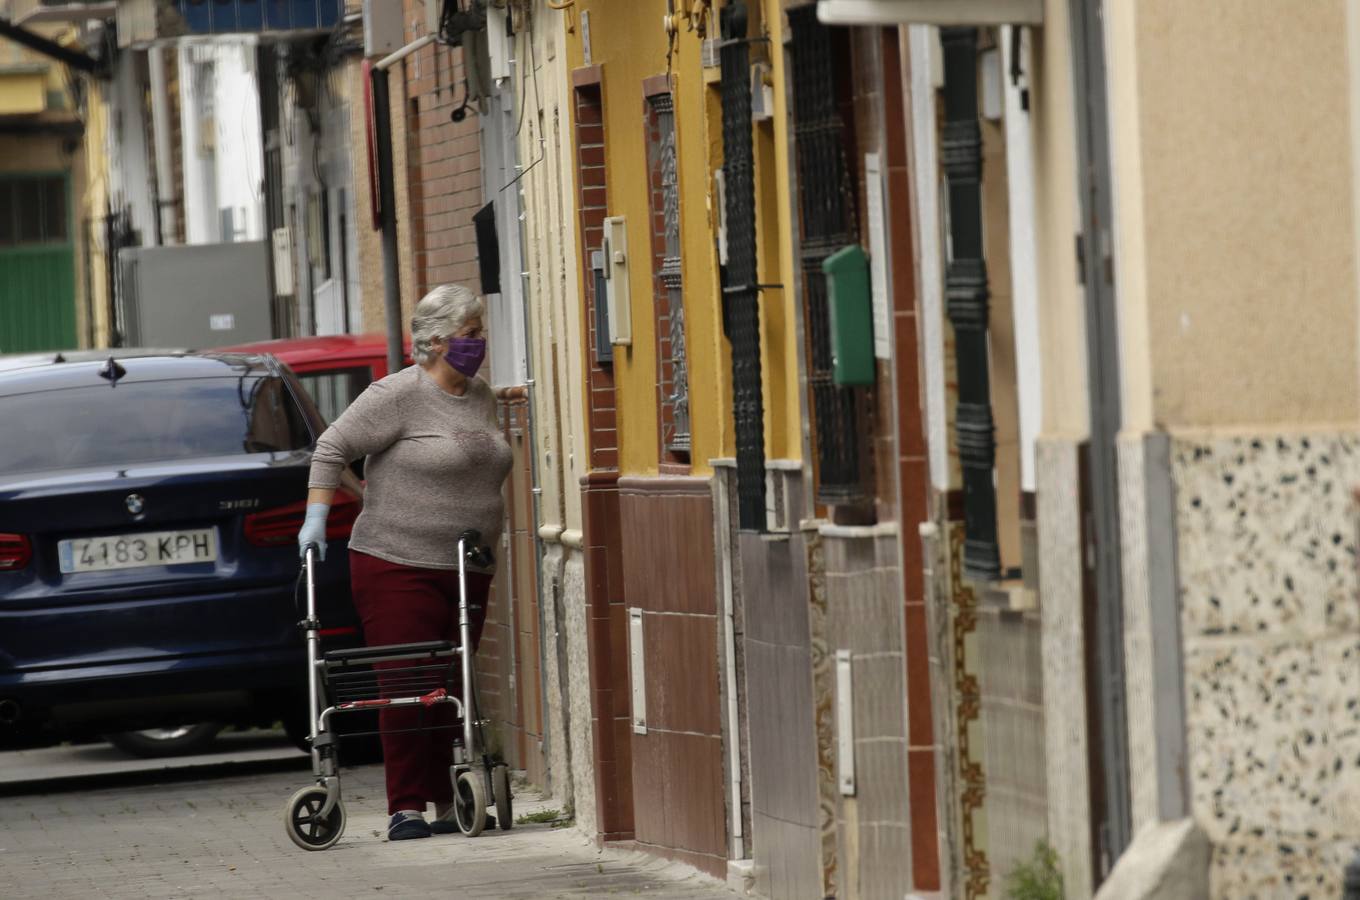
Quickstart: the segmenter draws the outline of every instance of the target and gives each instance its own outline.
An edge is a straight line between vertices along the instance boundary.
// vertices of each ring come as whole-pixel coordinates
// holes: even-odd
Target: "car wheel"
[[[222,723],[205,722],[194,724],[109,734],[105,736],[109,743],[128,754],[144,758],[150,758],[191,754],[203,751],[211,745],[224,727]]]

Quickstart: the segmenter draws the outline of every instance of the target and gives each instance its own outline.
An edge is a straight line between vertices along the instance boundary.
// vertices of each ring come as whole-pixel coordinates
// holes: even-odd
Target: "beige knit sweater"
[[[512,453],[497,424],[495,394],[481,378],[469,379],[465,393],[458,397],[442,390],[420,366],[411,366],[371,384],[319,438],[311,465],[309,487],[335,489],[344,466],[366,456],[364,509],[355,523],[349,547],[394,563],[437,569],[457,569],[457,541],[466,528],[480,531],[482,543],[497,551],[504,510],[502,487],[512,465]]]

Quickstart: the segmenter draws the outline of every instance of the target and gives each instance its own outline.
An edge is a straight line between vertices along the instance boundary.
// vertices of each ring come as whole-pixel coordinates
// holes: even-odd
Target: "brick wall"
[[[478,111],[476,104],[468,105],[464,121],[452,123],[451,114],[465,99],[463,49],[434,44],[419,51],[405,60],[409,215],[412,232],[412,266],[415,300],[440,283],[461,283],[479,291],[476,242],[471,217],[483,203]],[[424,34],[424,3],[406,0],[407,40],[414,40]]]
[[[598,361],[599,336],[596,329],[596,303],[590,255],[603,247],[603,227],[607,206],[603,113],[599,69],[593,67],[575,72],[574,97],[579,178],[578,207],[582,240],[585,293],[585,320],[588,331],[589,366],[590,464],[591,469],[618,469],[619,462],[615,394],[612,367],[602,366]]]

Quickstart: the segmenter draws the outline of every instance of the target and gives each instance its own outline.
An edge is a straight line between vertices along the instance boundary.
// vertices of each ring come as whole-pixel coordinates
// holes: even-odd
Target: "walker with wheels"
[[[480,545],[480,533],[469,529],[459,537],[459,643],[435,641],[320,652],[320,622],[317,618],[314,573],[317,544],[304,546],[303,576],[306,584],[306,613],[299,625],[306,635],[310,732],[309,741],[315,784],[297,790],[288,800],[283,813],[288,837],[303,850],[324,850],[333,846],[344,833],[346,818],[341,791],[338,738],[332,726],[333,716],[378,708],[411,707],[421,711],[448,704],[455,708],[453,784],[455,820],[460,831],[471,838],[483,833],[491,805],[495,807],[497,826],[504,831],[513,827],[513,801],[507,766],[494,760],[485,750],[482,721],[477,718],[472,654],[463,650],[471,645],[466,565],[489,563],[490,549]],[[457,675],[461,674],[462,697],[457,696]]]

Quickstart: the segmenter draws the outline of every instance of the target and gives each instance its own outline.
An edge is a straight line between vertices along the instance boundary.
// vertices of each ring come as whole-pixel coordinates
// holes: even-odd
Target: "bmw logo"
[[[134,493],[128,495],[125,500],[125,505],[128,513],[135,516],[141,514],[144,509],[144,499],[140,494]]]

